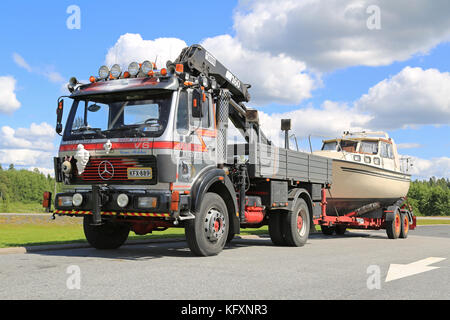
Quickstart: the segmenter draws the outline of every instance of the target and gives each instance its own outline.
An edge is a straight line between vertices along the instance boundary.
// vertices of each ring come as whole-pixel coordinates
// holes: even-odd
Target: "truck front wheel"
[[[287,244],[285,238],[284,239],[284,234],[282,229],[283,213],[282,213],[278,211],[275,211],[269,215],[269,223],[268,228],[270,237],[274,245],[279,246],[284,246]]]
[[[115,223],[108,221],[101,225],[92,225],[92,216],[85,216],[84,218],[83,225],[84,233],[87,240],[90,245],[97,249],[115,249],[121,246],[127,239],[130,231],[130,227],[128,225],[119,223]]]
[[[284,237],[287,245],[299,247],[304,245],[307,241],[309,235],[310,227],[310,218],[308,206],[304,199],[298,199],[293,211],[286,214],[284,218]]]
[[[222,251],[225,245],[229,232],[229,217],[226,205],[223,199],[218,195],[214,193],[206,193],[203,198],[199,210],[196,214],[195,219],[189,220],[186,221],[185,232],[187,242],[190,249],[195,255],[202,256],[209,256],[216,255]]]

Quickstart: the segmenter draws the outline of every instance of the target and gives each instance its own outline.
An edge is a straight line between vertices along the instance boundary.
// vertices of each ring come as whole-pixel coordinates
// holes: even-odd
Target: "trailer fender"
[[[213,168],[202,173],[198,176],[191,189],[191,211],[195,214],[201,203],[204,196],[207,192],[214,192],[220,195],[224,200],[227,206],[230,218],[230,227],[236,235],[240,233],[240,227],[239,216],[237,212],[238,205],[236,195],[233,184],[223,169]]]
[[[395,214],[399,211],[399,207],[395,205],[394,206],[390,206],[384,211],[385,215],[385,220],[386,222],[393,221],[395,218]]]
[[[290,189],[288,196],[289,202],[289,204],[287,208],[288,211],[292,211],[295,207],[299,198],[303,199],[307,203],[309,211],[310,217],[311,227],[314,228],[313,210],[313,206],[311,197],[309,193],[306,189],[300,188]]]

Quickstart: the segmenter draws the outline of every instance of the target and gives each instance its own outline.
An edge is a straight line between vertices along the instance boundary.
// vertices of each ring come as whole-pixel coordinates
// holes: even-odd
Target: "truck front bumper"
[[[177,219],[182,211],[188,211],[190,202],[188,195],[181,195],[177,192],[173,192],[168,190],[133,190],[127,191],[104,187],[93,187],[91,191],[82,190],[57,194],[55,198],[55,208],[54,213],[60,215],[83,215],[94,214],[94,221],[101,222],[100,216],[125,216],[148,217],[171,218]]]

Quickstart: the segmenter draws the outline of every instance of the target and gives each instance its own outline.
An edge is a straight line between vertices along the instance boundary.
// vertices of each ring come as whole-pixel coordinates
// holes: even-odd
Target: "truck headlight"
[[[125,194],[119,194],[119,196],[117,198],[117,203],[119,207],[123,208],[127,206],[129,202],[129,197]]]
[[[62,196],[58,197],[58,206],[65,207],[71,207],[73,204],[73,197],[71,196]]]
[[[157,197],[139,197],[138,200],[138,207],[141,208],[155,208],[157,205]]]
[[[79,193],[77,193],[73,195],[72,200],[73,205],[77,207],[81,206],[81,205],[83,201],[83,196]]]

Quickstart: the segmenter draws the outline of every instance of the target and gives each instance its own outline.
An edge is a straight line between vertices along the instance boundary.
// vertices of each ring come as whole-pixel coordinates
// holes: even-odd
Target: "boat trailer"
[[[416,218],[410,205],[406,203],[406,197],[401,198],[391,205],[386,208],[381,208],[381,204],[377,202],[366,205],[343,215],[331,216],[326,213],[327,207],[326,188],[322,189],[321,213],[320,217],[314,220],[314,225],[320,225],[323,233],[327,235],[331,235],[335,232],[338,234],[344,234],[347,228],[358,229],[367,229],[374,230],[385,229],[390,239],[403,238],[407,237],[408,231],[416,228]],[[362,215],[374,212],[381,211],[380,218],[364,217]]]

